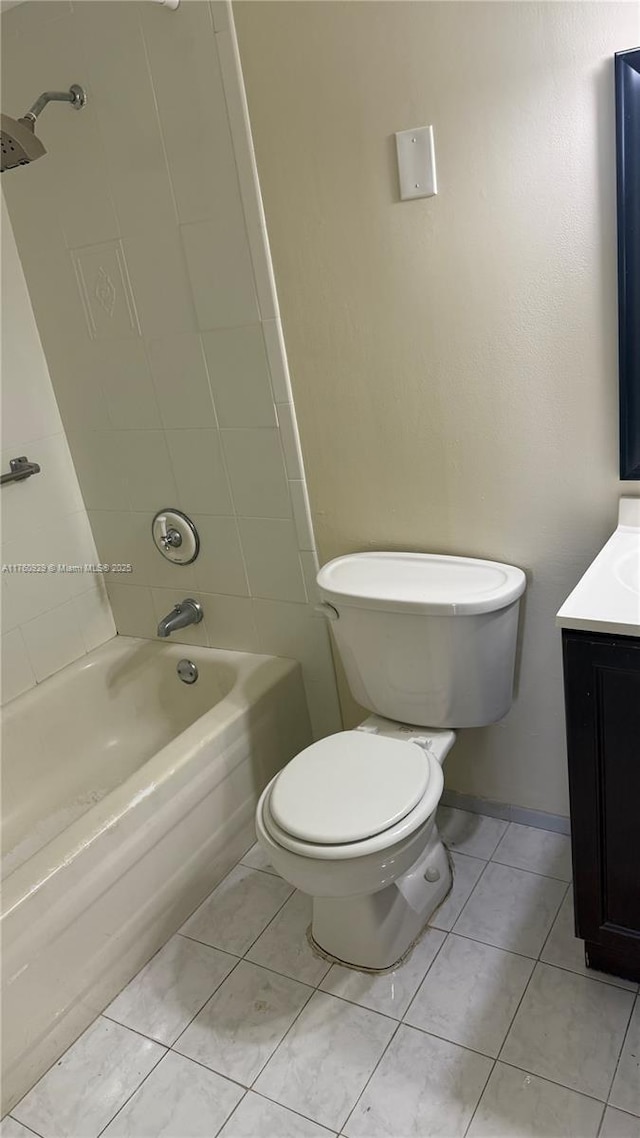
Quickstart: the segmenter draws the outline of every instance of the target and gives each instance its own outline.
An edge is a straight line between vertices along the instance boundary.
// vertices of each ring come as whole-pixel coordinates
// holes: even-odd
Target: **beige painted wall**
[[[243,0],[234,9],[321,560],[366,547],[446,551],[510,561],[525,568],[529,581],[522,630],[517,699],[509,717],[493,728],[463,733],[446,767],[451,789],[554,812],[567,812],[560,636],[553,615],[615,524],[617,496],[640,487],[617,482],[614,148],[611,55],[640,40],[637,3],[256,3]],[[399,203],[392,132],[433,122],[440,193],[435,199]]]
[[[23,455],[40,464],[41,472],[24,482],[3,486],[0,505],[2,566],[41,564],[95,565],[98,557],[41,344],[3,195],[1,201],[2,284],[1,307],[0,471],[8,472],[10,459]],[[4,704],[116,634],[102,576],[94,573],[3,571],[0,575],[1,618],[0,625],[1,700]]]
[[[119,633],[153,638],[159,618],[186,595],[199,598],[205,620],[173,638],[223,648],[291,656],[302,663],[314,731],[320,736],[341,727],[327,629],[313,611],[316,559],[278,311],[244,113],[242,87],[226,4],[183,0],[176,12],[148,2],[113,3],[109,0],[20,4],[2,16],[2,98],[7,113],[20,114],[40,90],[84,83],[89,101],[79,114],[64,106],[49,107],[37,126],[49,153],[39,161],[4,175],[5,192],[46,356],[101,560],[133,564],[133,572],[108,577],[109,595]],[[201,538],[201,554],[192,566],[173,566],[152,546],[151,522],[156,510],[176,505],[195,519]]]

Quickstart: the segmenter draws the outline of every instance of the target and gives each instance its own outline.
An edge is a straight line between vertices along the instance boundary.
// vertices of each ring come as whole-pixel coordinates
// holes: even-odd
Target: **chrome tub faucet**
[[[199,623],[203,618],[203,609],[199,602],[192,598],[187,598],[181,602],[176,604],[169,614],[161,619],[157,628],[157,636],[161,638],[167,638],[174,632],[193,624]]]

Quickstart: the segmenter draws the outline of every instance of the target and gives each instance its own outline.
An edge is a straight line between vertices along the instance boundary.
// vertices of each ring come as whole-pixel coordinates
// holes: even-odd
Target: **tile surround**
[[[280,651],[300,652],[315,732],[339,731],[341,724],[327,630],[313,630],[307,600],[312,600],[309,561],[314,545],[284,344],[230,11],[206,4],[183,4],[173,13],[141,4],[116,5],[98,0],[66,8],[52,24],[43,5],[26,24],[18,8],[2,14],[7,36],[20,25],[3,78],[6,103],[22,102],[40,74],[43,62],[76,72],[89,88],[90,101],[81,123],[81,145],[53,121],[49,162],[29,184],[7,183],[5,190],[40,329],[102,561],[134,562],[133,575],[107,581],[119,632],[153,637],[151,589],[173,589],[176,598],[198,588],[206,600],[207,643],[247,651],[277,639]],[[165,505],[176,505],[192,515],[224,518],[218,525],[201,522],[208,550],[195,571],[168,571],[147,538],[153,512]],[[92,193],[72,212],[63,204],[70,196],[67,170]],[[110,526],[94,512],[118,512],[121,524]],[[262,601],[282,603],[266,618]],[[271,625],[291,619],[274,637]],[[35,199],[40,203],[36,228],[33,223]]]
[[[238,428],[245,427],[271,427],[277,425],[276,414],[262,329],[259,323],[252,326],[225,328],[204,333],[202,338],[218,420],[220,427]]]
[[[97,553],[37,329],[3,197],[2,205],[3,277],[2,428],[1,470],[8,470],[10,458],[24,454],[41,465],[41,473],[26,482],[3,488],[2,514],[3,564],[79,565],[98,563]],[[97,573],[32,572],[2,573],[2,700],[13,699],[113,635],[115,630],[102,579]]]
[[[96,1133],[96,1116],[107,1135],[125,1138],[215,1138],[320,1138],[340,1134],[347,1138],[429,1138],[596,1138],[604,1114],[600,1138],[640,1138],[640,1116],[636,1104],[638,1011],[626,1029],[636,992],[496,948],[488,941],[473,940],[430,927],[400,968],[375,976],[332,965],[308,947],[309,900],[283,884],[257,847],[253,846],[199,910],[201,941],[178,933],[107,1008],[106,1016],[121,1017],[122,1025],[102,1016],[15,1109],[16,1119],[4,1119],[0,1133],[8,1138],[29,1138],[27,1114],[39,1138]],[[236,948],[228,953],[202,942],[230,925]],[[530,835],[514,833],[512,851],[521,862],[531,848]],[[456,853],[453,858],[489,869],[499,863]],[[484,821],[458,817],[458,826],[484,829]],[[532,909],[546,906],[536,891],[526,891]],[[248,890],[242,906],[235,906],[239,881]],[[259,877],[265,880],[269,905],[260,902]],[[483,877],[476,873],[469,888],[479,892]],[[76,1072],[95,1076],[89,1090]],[[508,1036],[497,1061],[494,1057],[507,1027]]]

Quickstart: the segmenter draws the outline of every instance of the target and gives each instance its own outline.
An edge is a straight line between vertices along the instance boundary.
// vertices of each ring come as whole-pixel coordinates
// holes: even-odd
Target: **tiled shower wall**
[[[184,0],[176,12],[151,3],[83,0],[74,4],[52,1],[19,5],[3,15],[3,109],[22,114],[41,90],[83,84],[89,103],[80,113],[64,105],[48,107],[38,126],[49,155],[4,177],[7,199],[39,329],[101,560],[133,565],[132,573],[110,574],[107,588],[119,633],[153,637],[158,619],[184,596],[195,595],[204,606],[205,621],[180,635],[184,642],[292,656],[302,661],[314,728],[318,735],[341,728],[326,626],[313,612],[315,551],[283,342],[230,11],[224,3]],[[175,505],[193,517],[201,536],[201,554],[192,567],[173,567],[154,549],[149,532],[154,512]]]
[[[91,564],[97,562],[96,550],[43,353],[5,204],[2,198],[2,365],[0,469],[8,473],[10,459],[23,455],[41,464],[42,472],[28,480],[3,486],[1,504],[3,570],[0,579],[2,605],[1,670],[3,703],[12,699],[114,635],[115,631],[103,582],[99,575],[57,572],[58,563]],[[10,572],[12,566],[53,565],[49,572]]]

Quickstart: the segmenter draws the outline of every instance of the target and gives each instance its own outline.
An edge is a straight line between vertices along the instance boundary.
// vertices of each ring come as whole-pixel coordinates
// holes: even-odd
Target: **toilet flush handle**
[[[322,615],[330,621],[335,621],[339,619],[339,612],[332,604],[322,601],[315,605],[315,611]]]

